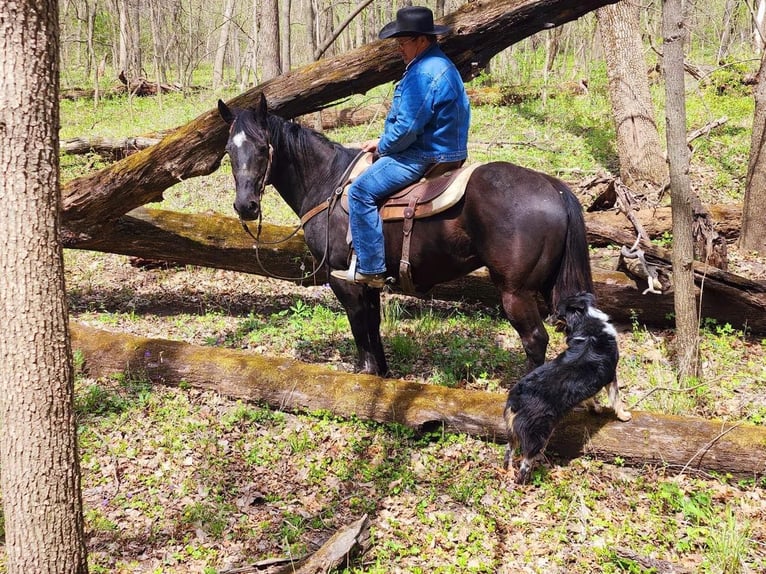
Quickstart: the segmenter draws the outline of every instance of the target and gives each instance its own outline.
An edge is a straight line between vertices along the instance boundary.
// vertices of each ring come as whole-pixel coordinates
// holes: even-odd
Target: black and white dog
[[[625,410],[619,397],[616,369],[619,357],[616,332],[607,315],[595,307],[595,297],[590,293],[580,293],[564,300],[559,304],[556,313],[558,320],[564,322],[568,348],[553,360],[545,363],[522,378],[509,392],[504,414],[509,439],[504,465],[507,470],[514,450],[519,446],[522,458],[516,480],[520,484],[527,481],[535,461],[542,453],[556,425],[567,412],[584,401],[592,409],[599,410],[593,397],[603,388],[607,387],[609,402],[620,420],[629,421],[632,415]]]

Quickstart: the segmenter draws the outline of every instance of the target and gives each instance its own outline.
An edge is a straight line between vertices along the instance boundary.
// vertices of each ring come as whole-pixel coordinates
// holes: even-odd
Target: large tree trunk
[[[653,187],[663,183],[667,177],[667,169],[657,127],[654,120],[655,115],[650,93],[639,20],[640,5],[630,2],[619,2],[596,10],[609,78],[609,91],[616,132],[616,141],[620,164],[620,176],[627,187],[638,188],[645,184]]]
[[[755,99],[755,108],[748,169],[742,217],[742,229],[740,239],[740,248],[757,251],[766,256],[766,140],[764,136],[766,132],[766,51],[764,51],[757,77],[757,82],[754,95]]]
[[[666,0],[663,4],[663,72],[665,77],[667,141],[673,227],[673,269],[675,289],[676,352],[679,381],[686,382],[697,376],[699,365],[699,323],[694,289],[693,264],[693,219],[691,201],[691,188],[689,176],[690,154],[686,141],[686,120],[683,43],[686,37],[686,24],[683,18],[681,0]]]
[[[503,417],[505,394],[449,388],[406,381],[345,373],[286,359],[271,358],[247,352],[197,346],[179,342],[109,333],[72,322],[73,346],[84,355],[86,369],[91,376],[106,376],[127,370],[141,373],[153,382],[171,385],[185,384],[215,391],[227,396],[268,404],[274,408],[291,411],[328,411],[340,416],[384,422],[396,422],[421,431],[444,429],[502,443],[507,439]],[[628,462],[640,464],[659,464],[673,469],[714,471],[757,480],[766,473],[766,429],[753,425],[741,425],[700,419],[635,412],[630,422],[619,422],[613,416],[574,411],[559,425],[547,448],[566,458],[587,455],[608,460],[620,457]]]
[[[113,229],[88,242],[79,243],[77,247],[154,259],[239,271],[261,275],[296,277],[295,283],[306,285],[324,284],[328,279],[323,269],[315,276],[307,277],[314,269],[314,261],[307,249],[300,233],[280,244],[260,249],[257,258],[251,238],[245,234],[237,220],[230,217],[207,214],[192,215],[140,208],[119,220]],[[766,286],[695,262],[695,279],[698,285],[704,284],[702,315],[739,328],[746,327],[753,333],[766,333]],[[616,322],[628,324],[634,319],[649,326],[672,327],[673,294],[641,294],[648,284],[643,278],[637,282],[618,271],[601,269],[595,261],[594,282],[599,304]],[[427,295],[446,300],[474,300],[490,305],[499,305],[498,294],[484,270],[436,287]],[[591,244],[607,244],[630,245],[634,240],[634,233],[610,227],[589,216],[588,239]],[[670,273],[670,253],[658,247],[644,246],[648,262]],[[264,224],[261,239],[265,242],[278,241],[291,235],[292,228]]]
[[[179,181],[213,172],[218,166],[223,155],[228,128],[215,109],[174,131],[159,144],[98,172],[68,182],[63,191],[63,220],[66,231],[64,241],[74,240],[79,236],[93,236],[123,214],[140,205],[161,200],[163,191]],[[454,34],[446,36],[440,44],[454,61],[465,78],[485,66],[490,58],[508,46],[543,29],[570,21],[613,0],[498,0],[488,3],[478,2],[468,3],[441,22],[453,26]],[[266,94],[271,110],[285,117],[293,117],[316,110],[333,101],[355,93],[360,93],[401,76],[403,64],[392,42],[378,41],[353,51],[278,77],[233,99],[229,104],[241,107],[251,106],[261,91]]]
[[[54,0],[29,0],[0,3],[0,103],[0,198],[0,323],[4,327],[0,342],[0,459],[6,569],[10,573],[87,573],[87,564],[73,400],[74,390],[72,361],[69,343],[62,251],[59,243],[58,96],[58,3]]]

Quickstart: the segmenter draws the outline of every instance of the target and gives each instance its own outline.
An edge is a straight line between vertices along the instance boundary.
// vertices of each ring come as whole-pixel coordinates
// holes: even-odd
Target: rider
[[[349,188],[349,206],[352,241],[358,260],[357,269],[332,271],[333,277],[378,288],[384,287],[386,269],[382,223],[378,211],[378,203],[395,192],[419,180],[434,164],[466,160],[467,154],[467,141],[470,116],[469,102],[459,71],[436,43],[436,35],[448,32],[448,27],[434,24],[432,11],[426,7],[410,6],[397,11],[396,20],[383,27],[378,35],[380,39],[395,38],[406,66],[402,79],[397,84],[381,138],[362,143],[362,149],[380,156]]]

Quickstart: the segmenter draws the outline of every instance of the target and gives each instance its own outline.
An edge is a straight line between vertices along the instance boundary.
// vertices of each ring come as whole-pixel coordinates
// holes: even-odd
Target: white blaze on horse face
[[[233,136],[231,142],[238,148],[240,148],[246,140],[246,136],[245,136],[244,132],[238,132]]]

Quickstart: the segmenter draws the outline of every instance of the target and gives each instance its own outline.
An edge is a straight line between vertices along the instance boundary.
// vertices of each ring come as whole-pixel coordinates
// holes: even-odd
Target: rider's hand
[[[377,150],[379,139],[375,139],[373,140],[367,140],[361,144],[361,149],[366,152],[370,152],[375,153]]]

